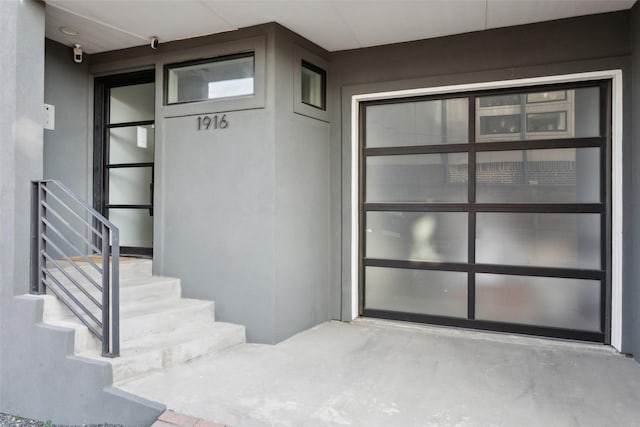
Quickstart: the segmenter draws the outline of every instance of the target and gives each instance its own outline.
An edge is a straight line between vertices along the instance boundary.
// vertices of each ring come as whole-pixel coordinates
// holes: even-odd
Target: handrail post
[[[106,224],[102,224],[101,242],[102,265],[102,355],[106,357],[110,355],[111,344],[110,325],[110,298],[111,294],[110,290],[109,245],[109,230]]]
[[[112,268],[111,302],[111,323],[112,321],[111,334],[112,342],[111,357],[118,357],[120,353],[119,320],[119,267],[120,252],[119,237],[119,231],[116,229],[111,229],[111,236],[112,260],[111,264]]]
[[[40,181],[32,181],[31,208],[31,247],[30,280],[30,292],[34,294],[45,294],[45,289],[43,279],[44,256],[43,253],[44,246],[43,239],[44,227],[42,219],[45,214],[45,210],[43,206],[44,197],[47,197],[43,189],[44,183]]]
[[[39,216],[39,210],[38,206],[40,205],[39,196],[39,189],[40,183],[36,181],[32,181],[31,192],[31,222],[30,226],[31,236],[31,243],[30,247],[31,251],[30,258],[30,293],[35,294],[39,294],[40,282],[40,261],[39,249],[40,229],[39,225],[41,222]]]

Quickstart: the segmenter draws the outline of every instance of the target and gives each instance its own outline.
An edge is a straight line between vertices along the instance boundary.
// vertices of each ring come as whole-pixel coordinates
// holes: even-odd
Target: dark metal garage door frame
[[[362,316],[486,330],[606,343],[610,342],[611,306],[611,174],[612,100],[610,79],[575,83],[546,85],[432,95],[360,102],[359,149],[359,311]],[[562,268],[518,266],[476,263],[475,249],[476,217],[477,212],[542,213],[600,213],[601,270]],[[499,151],[562,148],[591,148],[600,148],[600,203],[553,203],[535,204],[513,203],[476,203],[476,153],[488,151]],[[486,273],[596,280],[600,281],[600,332],[479,320],[475,318],[475,273]],[[476,143],[476,97],[546,91],[578,89],[598,86],[600,98],[600,137],[533,140],[522,140]],[[366,244],[365,221],[367,212],[378,212],[382,211],[423,212],[468,212],[468,263],[426,262],[366,258],[364,249]],[[468,203],[365,203],[366,174],[365,169],[367,157],[387,155],[414,154],[432,154],[436,153],[468,153]],[[396,147],[383,147],[365,148],[367,106],[410,102],[451,99],[452,98],[469,98],[469,143]],[[467,318],[460,318],[365,308],[365,267],[378,267],[465,272],[468,278],[467,300]]]

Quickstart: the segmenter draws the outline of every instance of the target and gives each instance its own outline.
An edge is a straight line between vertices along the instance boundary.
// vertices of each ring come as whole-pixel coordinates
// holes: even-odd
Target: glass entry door
[[[362,104],[360,219],[361,315],[591,341],[606,342],[609,331],[610,226],[609,211],[610,189],[610,120],[609,87],[607,81],[587,83],[373,101]]]
[[[95,107],[95,118],[96,128],[94,152],[94,202],[97,209],[119,228],[120,234],[121,253],[132,255],[151,255],[153,246],[154,149],[155,87],[153,70],[137,73],[112,76],[96,80]]]

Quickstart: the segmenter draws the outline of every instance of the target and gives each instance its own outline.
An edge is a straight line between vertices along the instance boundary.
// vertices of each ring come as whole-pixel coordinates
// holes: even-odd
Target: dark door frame
[[[118,87],[155,82],[155,69],[140,71],[96,78],[94,84],[94,117],[93,148],[93,205],[96,210],[108,218],[109,208],[134,209],[148,209],[153,216],[154,163],[137,163],[126,166],[131,167],[152,167],[151,197],[149,203],[144,205],[108,205],[109,190],[108,185],[108,175],[110,167],[120,167],[119,165],[111,166],[107,165],[109,157],[109,128],[114,127],[119,127],[141,125],[153,125],[156,120],[138,122],[122,123],[113,126],[109,125],[110,98],[109,93],[110,89]],[[121,254],[130,255],[152,256],[154,248],[120,246]]]

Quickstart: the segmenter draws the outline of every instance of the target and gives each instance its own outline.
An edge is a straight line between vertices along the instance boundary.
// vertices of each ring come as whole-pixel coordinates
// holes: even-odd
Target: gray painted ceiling
[[[148,44],[150,36],[156,36],[163,42],[234,30],[240,28],[270,22],[277,22],[330,51],[335,51],[408,41],[508,26],[628,9],[632,7],[636,0],[225,0],[44,0],[46,4],[46,37],[70,46],[78,42],[87,53],[95,53]],[[64,35],[59,28],[67,26],[81,33],[77,36]]]

